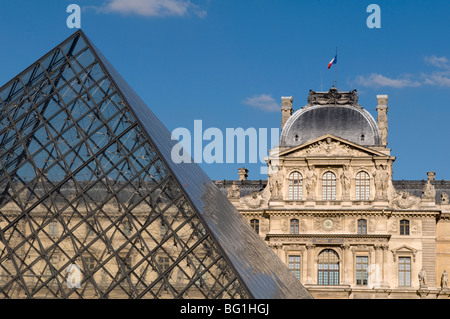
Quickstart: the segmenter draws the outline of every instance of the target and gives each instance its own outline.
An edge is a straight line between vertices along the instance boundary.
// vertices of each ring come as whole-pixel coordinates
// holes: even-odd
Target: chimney
[[[293,112],[292,106],[293,102],[293,97],[291,96],[287,97],[281,97],[282,102],[281,113],[282,111],[281,128],[282,130],[284,126],[287,121],[292,114]]]
[[[239,168],[238,171],[239,177],[239,181],[246,181],[248,176],[248,170],[245,168]]]
[[[380,133],[381,138],[381,142],[383,146],[387,146],[388,128],[388,119],[387,114],[388,110],[387,103],[388,99],[388,95],[377,95],[377,99],[378,105],[376,108],[377,112],[378,112],[377,123]]]

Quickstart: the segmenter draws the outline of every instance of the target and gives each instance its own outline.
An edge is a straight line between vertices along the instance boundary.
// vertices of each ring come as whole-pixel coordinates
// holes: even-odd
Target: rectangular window
[[[401,220],[400,223],[400,235],[409,235],[409,230],[410,232],[409,225],[410,225],[408,220]]]
[[[359,285],[368,285],[368,257],[366,256],[357,256],[356,259],[356,284]]]
[[[300,279],[300,256],[298,255],[292,255],[288,256],[288,266],[290,270],[299,281]]]
[[[170,257],[160,256],[159,259],[159,263],[162,271],[164,271],[168,269],[170,265],[169,258]]]
[[[95,267],[96,263],[96,261],[94,257],[90,256],[86,256],[85,258],[84,256],[85,264],[86,268],[90,271],[93,271]]]
[[[410,287],[411,285],[411,258],[409,257],[399,257],[398,259],[399,269],[398,267],[399,285],[401,287]]]

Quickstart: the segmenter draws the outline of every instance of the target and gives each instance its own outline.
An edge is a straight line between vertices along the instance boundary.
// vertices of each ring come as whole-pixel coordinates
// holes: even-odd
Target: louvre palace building
[[[388,147],[388,95],[377,95],[377,121],[358,102],[357,91],[342,92],[333,87],[327,92],[310,91],[305,106],[293,112],[293,97],[282,97],[280,145],[268,153],[268,181],[248,180],[248,169],[239,168],[239,180],[214,181],[251,226],[315,298],[387,299],[426,298],[449,298],[447,273],[450,269],[450,181],[437,181],[435,172],[424,172],[424,181],[392,181],[394,157]]]

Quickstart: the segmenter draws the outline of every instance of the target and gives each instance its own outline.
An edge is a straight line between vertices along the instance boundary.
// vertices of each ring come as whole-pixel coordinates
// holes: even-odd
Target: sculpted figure
[[[419,281],[420,286],[422,287],[426,286],[426,273],[423,268],[422,268],[419,273],[418,275]]]
[[[432,199],[434,200],[436,195],[436,191],[434,186],[429,182],[431,181],[427,181],[427,182],[424,187],[422,191],[422,198],[425,199]]]
[[[240,196],[240,191],[238,186],[237,186],[235,181],[234,180],[232,184],[228,189],[228,198],[239,198]]]
[[[308,166],[308,170],[306,173],[305,186],[307,191],[307,195],[309,199],[314,199],[315,197],[315,192],[317,181],[317,175],[314,169],[314,166],[310,166],[309,168]]]
[[[351,174],[349,170],[348,166],[344,166],[343,169],[343,171],[340,178],[341,178],[342,187],[344,196],[348,197],[350,191],[351,185]]]
[[[448,274],[445,269],[441,277],[441,288],[444,289],[448,289]]]
[[[280,177],[277,175],[272,175],[270,178],[269,185],[272,199],[273,198],[279,198],[281,195],[281,189],[282,183],[281,185]]]
[[[386,199],[387,190],[389,181],[389,174],[386,169],[382,166],[384,165],[379,165],[379,166],[373,175],[374,177],[374,181],[378,200],[379,199]]]

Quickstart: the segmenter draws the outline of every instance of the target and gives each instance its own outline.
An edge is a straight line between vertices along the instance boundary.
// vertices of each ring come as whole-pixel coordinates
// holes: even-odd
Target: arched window
[[[303,187],[303,180],[302,175],[298,172],[292,172],[289,176],[289,199],[292,200],[302,200]]]
[[[357,233],[360,234],[367,234],[367,220],[363,219],[359,219],[358,221],[357,228]]]
[[[370,177],[368,173],[366,172],[362,171],[357,173],[356,178],[356,200],[369,200],[370,194]]]
[[[336,178],[335,174],[329,171],[323,175],[322,180],[322,199],[325,200],[335,200],[336,198]]]
[[[259,234],[259,220],[257,219],[252,219],[250,222],[251,227],[255,230],[255,232]]]
[[[318,260],[318,285],[339,285],[339,258],[337,254],[334,250],[330,249],[324,249],[320,254]]]
[[[409,220],[401,220],[400,223],[400,235],[409,235],[410,229],[410,224]]]
[[[291,219],[290,222],[290,233],[293,234],[299,234],[299,220],[297,219]]]

